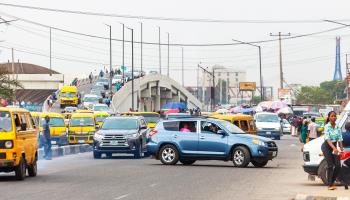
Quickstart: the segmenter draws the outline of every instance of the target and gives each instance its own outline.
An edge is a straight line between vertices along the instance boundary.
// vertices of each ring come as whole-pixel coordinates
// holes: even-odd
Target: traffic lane
[[[3,198],[8,199],[27,198],[31,196],[36,199],[47,199],[47,194],[52,199],[90,199],[94,198],[105,199],[126,198],[135,199],[162,199],[166,198],[174,199],[178,198],[193,199],[221,199],[222,195],[238,197],[247,197],[252,191],[251,189],[257,187],[256,184],[261,185],[266,181],[265,176],[277,169],[281,168],[278,160],[269,163],[267,167],[259,169],[251,167],[243,169],[238,168],[234,168],[232,162],[212,161],[201,161],[192,166],[185,166],[181,165],[171,166],[164,166],[158,161],[150,159],[135,160],[130,157],[116,157],[112,159],[93,160],[91,153],[69,156],[48,161],[39,161],[39,175],[35,178],[29,178],[22,182],[13,181],[12,177],[1,177],[2,182],[7,184],[0,189]],[[5,191],[9,191],[17,184],[21,184],[21,193],[14,194]],[[252,181],[252,176],[263,177],[262,179]],[[173,191],[183,191],[179,193]]]

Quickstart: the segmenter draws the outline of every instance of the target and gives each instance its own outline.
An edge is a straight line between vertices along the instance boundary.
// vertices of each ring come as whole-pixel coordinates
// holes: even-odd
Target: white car
[[[98,104],[99,103],[99,99],[100,99],[97,95],[89,94],[88,94],[84,96],[83,101],[83,107],[87,109],[92,109],[92,108],[94,104]]]
[[[254,117],[256,121],[257,133],[257,135],[265,137],[273,138],[279,140],[283,134],[281,123],[281,121],[277,114],[275,113],[263,112],[259,112],[261,113],[256,113]]]
[[[290,134],[291,132],[291,124],[287,121],[289,120],[283,119],[282,120],[282,125],[283,133],[287,133]]]
[[[96,111],[107,112],[108,114],[112,114],[112,112],[109,107],[105,104],[95,104],[94,106],[93,104],[92,111]]]
[[[326,173],[327,165],[326,161],[322,153],[321,149],[321,145],[322,145],[324,141],[324,137],[323,136],[309,142],[304,145],[303,150],[303,157],[304,163],[303,167],[305,172],[309,174],[310,177],[316,177],[314,176],[320,177],[324,184],[328,183],[327,182]],[[350,102],[349,102],[340,116],[337,120],[336,125],[341,128],[342,132],[345,132],[345,126],[346,122],[350,121]],[[347,149],[348,152],[350,149]]]
[[[122,77],[123,79],[122,75],[118,74],[114,75],[114,76],[112,80],[112,85],[117,84],[115,83],[119,82],[121,83],[122,81]]]

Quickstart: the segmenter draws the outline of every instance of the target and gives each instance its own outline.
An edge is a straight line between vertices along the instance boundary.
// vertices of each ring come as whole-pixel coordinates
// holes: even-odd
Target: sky
[[[105,37],[109,37],[109,30],[106,24],[111,25],[112,29],[112,38],[122,39],[122,22],[128,27],[134,29],[134,41],[140,41],[140,26],[142,21],[143,27],[143,41],[158,43],[158,26],[161,31],[161,43],[167,43],[167,32],[170,37],[170,44],[200,44],[233,43],[232,39],[250,42],[277,39],[269,35],[280,32],[294,36],[327,30],[341,26],[333,23],[321,21],[327,19],[350,24],[349,1],[343,0],[334,1],[314,0],[303,1],[299,0],[292,1],[280,0],[211,1],[183,0],[170,1],[166,0],[130,0],[126,1],[110,0],[68,0],[52,1],[36,0],[26,1],[13,0],[0,2],[5,3],[57,9],[94,12],[134,16],[197,19],[238,20],[234,23],[214,22],[199,22],[139,19],[82,15],[12,7],[0,5],[0,16],[7,20],[13,19],[10,15],[49,26],[90,35]],[[345,54],[350,52],[350,28],[346,27],[335,31],[282,41],[283,74],[286,83],[290,84],[317,85],[321,82],[333,79],[335,61],[335,36],[341,36],[341,59],[343,78],[345,74]],[[74,77],[87,77],[90,72],[101,69],[109,64],[109,40],[101,39],[73,34],[52,29],[52,68],[57,71],[63,73],[68,80]],[[218,64],[237,70],[247,72],[247,81],[259,82],[258,48],[243,44],[227,46],[183,46],[184,52],[185,86],[196,86],[197,65],[208,67]],[[11,48],[15,48],[15,60],[49,67],[49,28],[18,20],[8,25],[0,24],[0,62],[7,62],[11,57]],[[262,73],[264,85],[274,87],[276,91],[279,86],[279,50],[278,41],[258,43],[262,49]],[[143,44],[143,70],[148,71],[159,71],[159,52],[158,45],[149,45]],[[181,83],[181,71],[182,61],[181,46],[171,46],[169,52],[170,77]],[[119,67],[122,63],[122,42],[112,41],[112,67]],[[162,74],[167,74],[167,46],[162,44],[161,51]],[[134,44],[134,64],[136,69],[140,69],[140,44]],[[127,42],[125,46],[125,66],[131,66],[131,44]],[[125,40],[131,40],[131,31],[125,29]],[[247,23],[258,20],[269,23]],[[270,23],[277,20],[281,23]]]

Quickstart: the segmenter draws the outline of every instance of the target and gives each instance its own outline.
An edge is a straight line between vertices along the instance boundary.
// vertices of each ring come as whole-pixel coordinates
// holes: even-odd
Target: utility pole
[[[159,74],[163,74],[161,72],[161,34],[160,27],[158,27],[159,37]]]
[[[131,29],[131,37],[132,43],[131,41],[132,47],[132,67],[131,65],[132,69],[131,73],[132,91],[132,110],[134,110],[134,36],[133,36],[134,34],[133,33],[134,29],[127,27],[130,31]]]
[[[140,44],[141,46],[141,76],[143,72],[143,24],[144,23],[140,22],[141,26],[141,40]]]
[[[349,83],[350,79],[349,81],[350,75],[350,66],[348,62],[348,54],[346,54],[346,80],[345,78],[346,82],[345,81],[346,85],[346,88],[347,100],[349,100]]]
[[[184,49],[185,48],[181,47],[182,51],[182,85],[184,88]]]
[[[125,26],[126,25],[122,24],[123,26],[123,30],[122,39],[123,37],[122,46],[122,66],[123,64],[122,69],[122,82],[124,86],[125,84],[125,77],[124,73],[125,69]]]
[[[169,47],[170,47],[169,43],[169,39],[170,35],[169,37],[169,32],[167,33],[168,39],[167,37],[168,41],[167,45],[168,49],[167,52],[168,56],[167,63],[167,75],[169,78],[169,64],[170,66],[169,62],[170,64],[169,57]]]
[[[210,72],[206,69],[202,67],[198,64],[198,67],[202,69],[203,71],[207,73],[211,76],[212,76],[213,82],[213,86],[211,92],[211,101],[212,99],[211,103],[212,102],[211,106],[211,110],[214,111],[215,105],[215,91],[214,87],[215,83],[214,67],[213,66],[213,70],[214,71]]]
[[[279,52],[280,68],[280,88],[283,89],[283,75],[282,60],[282,54],[281,39],[282,36],[288,36],[292,35],[290,33],[286,34],[281,34],[281,32],[278,32],[278,34],[274,34],[270,33],[270,36],[278,36],[279,40]]]
[[[13,77],[12,77],[14,81],[15,77],[15,73],[14,60],[14,50],[15,49],[11,48],[12,56],[12,73]]]
[[[105,24],[109,27],[109,45],[110,53],[109,51],[110,57],[110,72],[113,70],[112,69],[112,30],[111,25],[109,25]],[[109,86],[111,87],[109,87],[111,98],[112,96],[112,78],[111,73],[110,73],[109,77]]]
[[[50,40],[49,44],[50,50],[50,76],[52,76],[52,33],[51,35],[52,30],[50,26],[49,30]]]

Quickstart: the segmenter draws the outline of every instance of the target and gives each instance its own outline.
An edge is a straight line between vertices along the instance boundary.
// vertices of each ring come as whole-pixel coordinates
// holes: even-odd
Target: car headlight
[[[252,142],[253,144],[263,146],[267,146],[267,144],[266,143],[262,141],[257,139],[253,139]]]
[[[134,133],[133,135],[132,133],[132,137],[138,137],[138,133]]]
[[[9,149],[13,147],[13,142],[11,141],[6,141],[4,145],[5,147],[5,148]]]
[[[104,135],[99,133],[97,133],[94,135],[94,139],[98,141],[101,141],[104,137]]]
[[[280,127],[276,127],[275,129],[276,131],[280,131]]]

